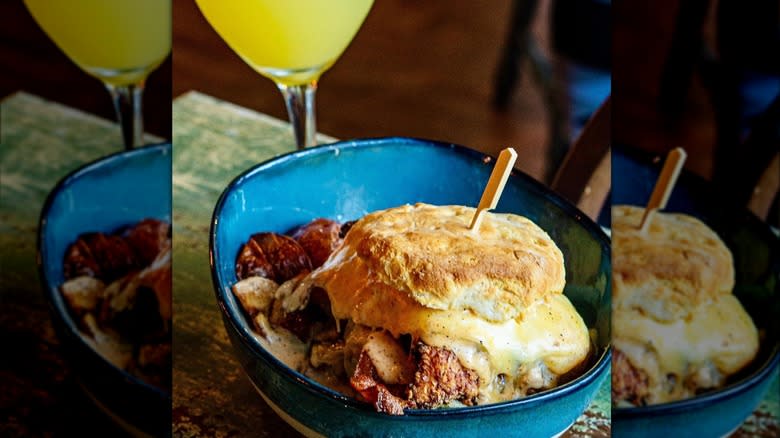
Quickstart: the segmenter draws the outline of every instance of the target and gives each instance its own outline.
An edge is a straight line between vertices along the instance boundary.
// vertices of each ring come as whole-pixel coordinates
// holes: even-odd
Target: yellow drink
[[[371,7],[373,0],[196,0],[200,9],[211,25],[235,52],[259,73],[285,85],[293,85],[311,82],[334,63],[354,37]]]
[[[142,80],[165,59],[171,49],[171,0],[24,0],[28,9],[38,23],[63,52],[81,68],[89,73],[110,84],[121,85],[136,83]]]

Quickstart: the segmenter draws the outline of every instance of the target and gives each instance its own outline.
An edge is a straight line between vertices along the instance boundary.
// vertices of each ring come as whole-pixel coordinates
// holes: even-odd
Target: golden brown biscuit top
[[[711,300],[718,295],[730,294],[734,285],[734,271],[731,253],[718,235],[698,219],[682,214],[656,212],[645,234],[639,233],[639,224],[644,212],[643,208],[631,206],[616,206],[612,208],[613,305],[615,309],[637,309],[659,321],[670,321],[681,318],[687,318],[695,307]]]
[[[516,317],[524,307],[549,294],[561,293],[565,283],[565,272],[562,253],[548,235],[532,221],[514,214],[486,213],[479,231],[473,232],[468,229],[475,209],[461,206],[438,206],[417,203],[368,214],[351,228],[342,245],[323,267],[325,272],[339,265],[358,263],[366,268],[377,282],[407,296],[420,305],[433,309],[469,309],[491,321],[501,321]]]

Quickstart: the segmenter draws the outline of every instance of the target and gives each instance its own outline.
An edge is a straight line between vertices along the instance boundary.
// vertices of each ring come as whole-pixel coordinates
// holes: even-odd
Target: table
[[[184,437],[229,436],[252,436],[262,437],[293,436],[296,432],[268,408],[256,392],[235,359],[217,307],[211,281],[208,254],[208,237],[211,215],[217,199],[230,180],[243,170],[267,158],[294,149],[293,139],[286,123],[197,93],[188,93],[174,100],[173,161],[173,281],[174,309],[173,358],[174,362],[173,435]]]
[[[58,181],[76,167],[123,148],[119,127],[112,122],[19,91],[0,101],[0,345],[4,346],[0,358],[0,436],[123,436],[124,432],[100,412],[81,390],[67,362],[53,329],[48,306],[41,289],[36,262],[36,235],[39,216],[45,197]],[[160,141],[158,137],[146,136],[147,141]]]

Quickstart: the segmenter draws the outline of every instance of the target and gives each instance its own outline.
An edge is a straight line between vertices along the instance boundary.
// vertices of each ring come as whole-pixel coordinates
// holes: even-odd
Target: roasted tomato
[[[292,237],[301,245],[308,255],[312,263],[313,269],[322,265],[339,244],[341,240],[340,234],[342,225],[337,222],[328,219],[318,218],[299,228],[293,233]]]
[[[271,279],[280,284],[305,271],[311,271],[312,265],[307,253],[295,240],[290,237],[274,233],[259,233],[253,235],[240,251],[236,264],[236,274],[240,280],[252,276],[259,276]]]
[[[126,231],[125,238],[135,253],[141,265],[146,266],[150,265],[160,253],[170,245],[170,225],[166,222],[155,219],[145,219]]]
[[[100,233],[88,233],[80,236],[67,250],[64,262],[64,275],[67,280],[82,275],[98,278],[106,282],[110,282],[125,275],[130,272],[139,268],[139,264],[134,252],[125,239],[119,236]]]

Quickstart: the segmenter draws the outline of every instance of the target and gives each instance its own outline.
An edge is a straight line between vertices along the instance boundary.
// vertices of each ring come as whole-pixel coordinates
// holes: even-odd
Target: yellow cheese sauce
[[[272,327],[265,316],[261,314],[255,317],[255,324],[261,333],[253,332],[255,338],[262,347],[280,361],[292,369],[333,390],[348,396],[356,396],[355,392],[343,376],[339,376],[326,367],[318,369],[310,365],[309,356],[309,345],[301,341],[291,333],[284,329],[276,329]]]
[[[731,294],[718,296],[712,301],[699,306],[687,319],[663,323],[651,318],[634,309],[626,309],[612,314],[614,348],[621,350],[635,367],[646,370],[657,399],[652,403],[660,403],[679,398],[684,392],[682,386],[685,379],[701,367],[713,364],[722,375],[733,374],[749,363],[758,351],[758,333],[750,317],[735,297]],[[665,391],[659,390],[665,383],[656,380],[671,374],[676,376],[676,388],[669,388]]]
[[[387,329],[395,338],[407,333],[431,346],[447,348],[457,354],[463,366],[474,370],[479,376],[483,402],[491,402],[516,397],[510,393],[503,398],[492,385],[499,374],[504,374],[508,384],[520,378],[522,372],[529,372],[535,367],[543,365],[555,375],[565,374],[587,358],[591,346],[587,326],[567,298],[561,294],[550,294],[522,310],[518,317],[501,322],[490,322],[468,310],[437,310],[424,307],[375,278],[364,263],[338,263],[332,272],[315,279],[315,283],[325,288],[330,296],[333,315],[337,319],[350,319],[357,324]]]

